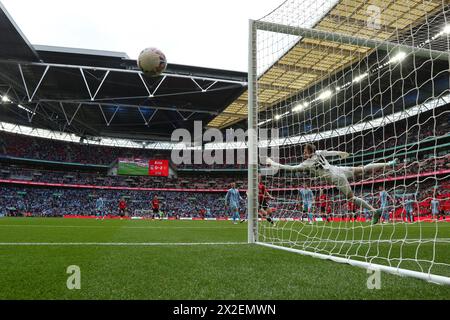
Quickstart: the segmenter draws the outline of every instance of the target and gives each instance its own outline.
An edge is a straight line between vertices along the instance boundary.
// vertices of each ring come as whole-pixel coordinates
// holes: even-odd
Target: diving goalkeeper
[[[297,165],[292,166],[288,165],[283,165],[275,162],[268,157],[266,161],[267,165],[276,169],[280,169],[290,171],[303,171],[309,173],[310,177],[322,178],[329,183],[335,185],[336,188],[345,195],[347,199],[355,203],[358,207],[362,207],[367,209],[373,213],[373,224],[378,223],[380,217],[381,211],[374,208],[363,199],[356,197],[352,191],[348,179],[356,174],[361,174],[367,171],[381,169],[389,166],[393,166],[396,164],[396,160],[386,163],[374,163],[363,166],[355,167],[343,167],[331,165],[329,163],[325,157],[340,156],[342,160],[346,158],[350,155],[346,152],[334,151],[328,151],[316,150],[315,146],[311,144],[305,144],[303,151],[303,156],[305,161]]]

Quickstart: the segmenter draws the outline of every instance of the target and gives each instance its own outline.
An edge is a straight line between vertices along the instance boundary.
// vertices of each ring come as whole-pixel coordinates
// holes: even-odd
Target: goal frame
[[[249,20],[248,63],[248,197],[247,201],[248,207],[248,243],[318,258],[351,265],[370,270],[377,270],[404,277],[411,277],[442,285],[450,285],[450,277],[437,275],[384,265],[312,252],[261,242],[258,238],[258,127],[258,108],[257,39],[258,30],[275,32],[288,35],[313,37],[318,39],[373,48],[379,48],[388,51],[399,49],[407,53],[413,53],[418,56],[448,61],[450,66],[450,52],[426,49],[383,41],[361,38],[306,28],[290,26],[268,22],[253,20]]]

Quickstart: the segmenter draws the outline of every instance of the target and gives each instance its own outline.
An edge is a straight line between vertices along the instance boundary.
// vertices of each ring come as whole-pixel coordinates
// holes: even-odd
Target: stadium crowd
[[[185,189],[227,189],[233,181],[241,191],[247,189],[245,172],[221,173],[179,171],[177,177],[120,176],[108,175],[105,169],[82,168],[78,171],[72,166],[45,167],[37,164],[21,165],[6,161],[0,165],[0,179],[21,181],[22,185],[31,182],[66,185],[53,187],[31,187],[2,183],[0,189],[0,214],[7,215],[23,214],[51,216],[72,215],[90,215],[95,213],[95,199],[103,197],[107,214],[117,214],[118,201],[122,197],[128,199],[128,210],[131,215],[138,215],[150,208],[151,199],[155,193],[132,190],[105,190],[100,187],[135,188],[158,188],[181,189],[176,192],[157,192],[162,204],[161,208],[168,216],[191,217],[210,215],[214,217],[225,216],[223,192],[181,192]],[[354,182],[376,179],[401,178],[395,185],[414,185],[414,179],[418,183],[416,189],[407,191],[415,194],[414,198],[418,205],[417,214],[428,214],[431,197],[439,198],[445,213],[450,210],[448,174],[442,172],[433,177],[433,172],[450,169],[450,150],[446,144],[449,140],[449,116],[445,113],[437,117],[424,120],[422,124],[402,127],[400,122],[346,139],[340,137],[319,141],[317,148],[324,150],[333,149],[352,153],[357,157],[363,150],[365,163],[373,161],[387,161],[397,158],[399,163],[392,167],[355,177]],[[110,165],[120,158],[141,158],[170,157],[170,152],[138,149],[119,148],[58,141],[0,132],[0,155],[32,159],[88,164]],[[281,174],[263,179],[269,189],[280,189],[271,205],[277,208],[275,217],[302,216],[302,211],[299,207],[298,188],[309,186],[318,191],[324,183],[317,179],[312,179],[303,174],[282,172]],[[332,194],[331,188],[325,192],[331,200],[325,211],[342,216],[354,210],[347,202]],[[282,147],[280,163],[299,164],[302,160],[302,145]],[[245,169],[246,165],[225,165],[212,166],[202,165],[181,165],[178,169]],[[373,184],[369,183],[370,188],[355,186],[355,193],[372,201],[377,198]],[[428,181],[432,181],[431,185],[417,178],[402,181],[402,177],[423,173],[432,174]],[[393,215],[403,207],[403,196],[394,194]],[[349,162],[341,162],[345,166],[357,166],[362,163],[351,157]],[[83,185],[89,188],[76,188],[72,185]],[[373,159],[368,158],[373,153]]]
[[[29,168],[7,165],[0,165],[0,179],[11,180],[39,182],[57,184],[69,184],[103,186],[141,188],[152,188],[207,189],[213,188],[217,189],[221,189],[232,182],[236,183],[238,188],[243,189],[247,187],[245,179],[242,175],[234,174],[232,178],[229,174],[216,174],[213,176],[206,173],[190,174],[180,174],[176,177],[125,176],[115,176],[97,172],[71,172],[48,170],[40,170]],[[378,178],[395,178],[417,174],[436,172],[450,169],[450,153],[445,156],[426,158],[422,160],[417,160],[399,163],[394,167],[383,170],[365,174],[364,177],[355,177],[355,181],[375,179]],[[310,180],[306,174],[298,174],[286,180],[283,176],[274,176],[270,183],[273,188],[294,187],[305,183],[303,179]],[[317,179],[313,179],[315,184],[320,183]]]
[[[140,176],[109,176],[103,173],[79,172],[70,172],[46,170],[41,170],[11,166],[0,165],[0,179],[32,182],[39,182],[57,184],[106,186],[117,187],[144,188],[151,188],[206,189],[222,189],[227,186],[232,182],[236,182],[238,187],[241,188],[247,187],[242,176],[237,178],[239,176],[232,177],[222,174],[212,176],[207,174],[196,174],[194,175],[182,174],[177,177],[162,177]]]
[[[390,187],[380,184],[359,188],[355,188],[354,192],[357,197],[363,198],[375,208],[380,208],[380,191],[386,191],[389,195],[389,206],[386,207],[386,213],[390,219],[402,220],[406,219],[405,204],[410,200],[413,204],[413,213],[414,217],[430,217],[432,214],[432,200],[436,198],[439,203],[439,218],[442,218],[450,214],[450,178],[440,182],[430,181],[423,181],[420,183],[413,183],[407,186],[401,186],[395,191],[396,187]],[[373,214],[365,210],[360,210],[351,202],[335,189],[323,189],[311,187],[314,196],[313,213],[316,218],[320,217],[325,220],[327,217],[350,218],[360,218],[371,219]],[[307,220],[307,214],[303,206],[302,198],[297,191],[292,191],[288,193],[284,192],[274,192],[272,195],[271,205],[276,209],[272,215],[276,218],[292,218],[301,217]]]
[[[85,216],[97,214],[96,205],[96,200],[101,197],[104,202],[104,214],[114,216],[118,214],[119,201],[124,198],[127,204],[127,211],[130,216],[149,215],[152,207],[151,202],[156,193],[161,203],[161,211],[170,217],[200,217],[203,211],[203,217],[224,215],[224,195],[219,193],[154,192],[150,192],[103,190],[46,188],[36,188],[1,186],[0,191],[0,214],[15,216],[39,216],[54,217],[68,215],[75,215]]]
[[[153,158],[157,157],[170,158],[171,151],[160,151],[101,146],[83,143],[67,142],[8,133],[0,131],[0,155],[5,155],[23,158],[86,164],[110,165],[119,158]],[[423,123],[419,125],[415,123],[409,126],[405,123],[395,123],[370,131],[343,139],[339,137],[320,141],[318,149],[337,149],[354,154],[362,151],[366,153],[378,150],[385,150],[394,147],[401,151],[405,145],[416,144],[428,139],[449,137],[450,116],[444,112],[428,119],[422,119]],[[225,164],[216,164],[212,166],[204,164],[181,164],[179,169],[246,169],[246,164],[233,165]],[[288,163],[293,163],[299,160],[302,154],[301,145],[284,148],[282,158]]]
[[[160,157],[158,156],[168,157],[170,153],[152,150],[111,147],[88,144],[60,141],[9,133],[0,131],[0,154],[22,158],[73,163],[88,164],[109,165],[119,158],[139,158]]]
[[[96,205],[96,199],[102,198],[105,205],[103,214],[114,216],[118,214],[119,201],[123,198],[127,201],[127,211],[130,216],[146,216],[151,215],[151,201],[156,194],[161,202],[161,211],[169,217],[199,217],[203,218],[214,217],[226,217],[230,214],[225,208],[224,192],[149,192],[125,190],[114,190],[63,188],[23,187],[19,186],[1,185],[0,190],[0,215],[43,216],[51,217],[67,215],[93,215],[97,214]],[[417,184],[413,183],[399,192],[386,188],[393,200],[390,205],[390,216],[402,216],[406,198],[412,198],[416,204],[415,215],[427,216],[431,213],[430,204],[432,199],[436,198],[440,203],[440,209],[443,215],[450,214],[450,179],[438,183],[427,181]],[[314,189],[316,213],[317,217],[325,213],[333,216],[342,217],[355,214],[358,210],[333,189]],[[269,201],[274,210],[273,218],[292,218],[305,216],[298,190],[293,190],[289,192],[272,192],[273,199]],[[355,189],[355,194],[364,198],[371,203],[374,207],[378,207],[379,192],[376,186]],[[244,200],[241,204],[242,215],[245,213],[246,204]],[[241,196],[246,199],[245,191],[241,190]],[[325,194],[324,200],[320,196],[320,190]]]

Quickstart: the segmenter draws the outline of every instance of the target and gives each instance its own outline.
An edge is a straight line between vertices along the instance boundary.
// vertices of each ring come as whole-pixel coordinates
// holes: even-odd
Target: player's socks
[[[381,209],[377,209],[375,213],[373,214],[372,225],[374,225],[378,223],[380,219],[382,210]]]

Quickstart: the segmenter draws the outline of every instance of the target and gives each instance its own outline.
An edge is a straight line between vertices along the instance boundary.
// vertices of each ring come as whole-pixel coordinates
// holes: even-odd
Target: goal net
[[[249,210],[251,219],[249,227],[249,241],[268,246],[397,274],[417,277],[433,282],[450,284],[450,157],[450,111],[449,68],[450,9],[447,1],[406,0],[392,1],[360,0],[322,0],[316,1],[288,0],[260,21],[250,21],[249,63],[249,131],[259,132],[259,137],[249,137]],[[258,182],[267,188],[268,194],[258,196]],[[265,220],[270,216],[274,223]]]

